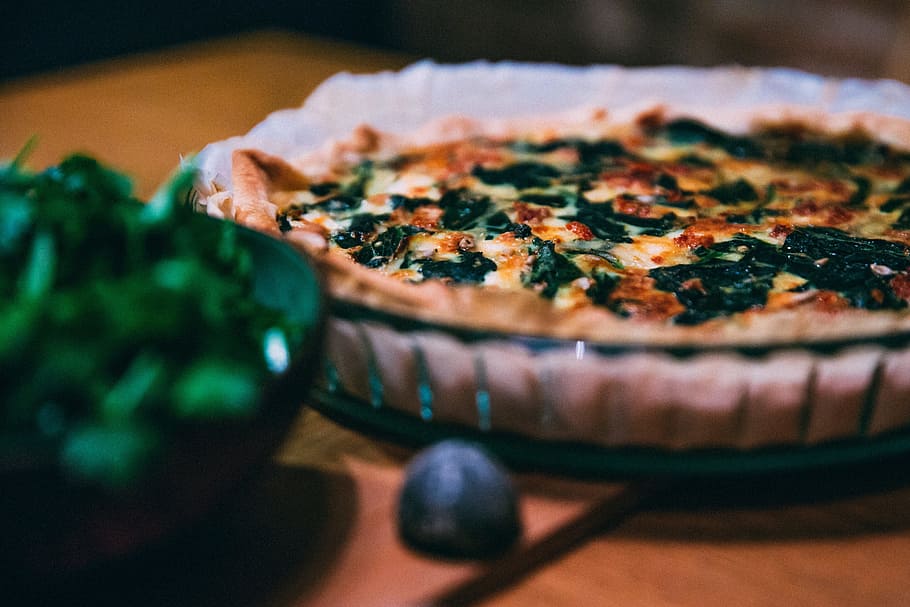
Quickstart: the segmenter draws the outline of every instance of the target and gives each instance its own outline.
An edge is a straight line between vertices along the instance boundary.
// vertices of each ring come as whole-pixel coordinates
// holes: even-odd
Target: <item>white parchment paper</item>
[[[578,107],[605,107],[612,112],[669,102],[678,108],[722,107],[734,111],[763,106],[781,105],[800,106],[832,114],[866,111],[910,120],[910,86],[892,80],[833,79],[789,69],[729,67],[705,68],[670,67],[626,68],[615,66],[572,67],[548,64],[478,62],[456,65],[442,65],[424,60],[400,71],[365,75],[337,74],[320,85],[301,107],[273,112],[247,134],[205,146],[196,159],[202,172],[202,182],[217,184],[220,189],[230,189],[230,154],[237,147],[254,147],[289,159],[321,146],[326,140],[345,137],[363,122],[392,133],[407,133],[436,118],[456,114],[485,119],[560,113]]]

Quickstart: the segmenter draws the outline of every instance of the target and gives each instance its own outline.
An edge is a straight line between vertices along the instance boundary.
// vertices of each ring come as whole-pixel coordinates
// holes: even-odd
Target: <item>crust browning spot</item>
[[[259,150],[235,150],[232,155],[232,174],[234,193],[230,218],[243,225],[263,232],[275,234],[279,232],[279,227],[276,219],[278,208],[273,201],[275,192],[306,189],[310,183],[308,178],[282,159]]]
[[[365,154],[377,151],[381,138],[378,131],[366,124],[360,124],[354,131],[350,143],[350,151],[358,153]]]

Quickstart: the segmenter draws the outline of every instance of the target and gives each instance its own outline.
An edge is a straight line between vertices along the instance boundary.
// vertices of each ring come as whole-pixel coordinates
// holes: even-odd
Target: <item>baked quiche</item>
[[[322,268],[336,305],[324,386],[378,408],[391,406],[429,421],[441,420],[546,439],[577,440],[612,446],[645,445],[671,448],[764,446],[813,443],[898,430],[910,421],[910,357],[902,347],[910,327],[910,120],[866,111],[830,113],[802,105],[692,111],[666,102],[623,111],[591,106],[554,115],[489,118],[440,117],[418,129],[393,133],[366,125],[306,153],[280,155],[241,145],[232,146],[231,185],[201,187],[205,209],[292,242]]]

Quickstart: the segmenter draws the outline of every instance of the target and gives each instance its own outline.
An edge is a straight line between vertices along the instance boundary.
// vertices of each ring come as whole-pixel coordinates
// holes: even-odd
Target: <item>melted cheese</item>
[[[671,318],[686,310],[674,294],[655,287],[654,270],[697,264],[724,269],[724,264],[750,264],[752,241],[780,249],[794,229],[834,228],[856,238],[883,238],[910,245],[910,229],[896,228],[910,202],[910,161],[898,157],[881,166],[786,162],[773,159],[736,157],[721,145],[698,140],[683,144],[642,131],[623,138],[626,149],[615,155],[609,146],[594,166],[583,145],[540,138],[521,143],[476,140],[416,150],[391,162],[377,162],[362,188],[362,203],[331,206],[332,193],[318,196],[309,191],[283,193],[275,198],[293,229],[304,223],[324,228],[336,253],[350,256],[404,281],[423,281],[422,264],[433,263],[434,275],[497,289],[530,289],[552,298],[559,309],[591,305],[593,292],[610,287],[609,305],[624,315],[649,318]],[[766,308],[780,308],[820,300],[807,277],[779,269],[767,285]],[[696,278],[685,280],[676,288],[689,299],[706,296],[713,287]],[[353,172],[340,181],[355,185],[362,174]],[[835,295],[826,299],[841,305],[845,299]],[[758,266],[761,282],[768,269]]]

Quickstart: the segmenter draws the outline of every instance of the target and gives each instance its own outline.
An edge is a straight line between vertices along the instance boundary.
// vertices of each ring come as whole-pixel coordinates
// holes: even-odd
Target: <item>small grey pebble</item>
[[[398,527],[400,536],[407,545],[419,551],[450,558],[481,558],[494,556],[503,552],[513,545],[521,533],[517,494],[509,476],[503,466],[478,444],[458,439],[449,439],[421,451],[408,466],[404,485],[399,498]]]

